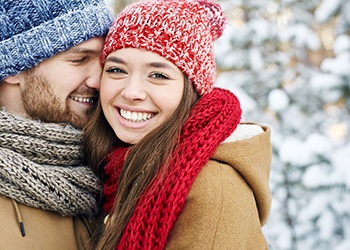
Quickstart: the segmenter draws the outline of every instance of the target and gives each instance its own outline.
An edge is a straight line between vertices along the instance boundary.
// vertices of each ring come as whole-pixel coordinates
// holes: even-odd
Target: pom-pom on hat
[[[114,19],[112,14],[106,6],[103,0],[0,0],[0,81],[8,76],[17,74],[21,71],[32,68],[40,62],[51,57],[56,54],[78,44],[96,36],[102,36],[107,34],[108,30]]]
[[[110,29],[109,33],[106,38],[103,52],[101,56],[102,64],[110,52],[123,48],[136,48],[143,49],[157,53],[172,62],[184,72],[194,85],[200,95],[204,95],[212,90],[214,83],[216,68],[213,52],[213,42],[221,36],[226,23],[226,19],[220,5],[208,0],[143,0],[127,7],[120,13]]]

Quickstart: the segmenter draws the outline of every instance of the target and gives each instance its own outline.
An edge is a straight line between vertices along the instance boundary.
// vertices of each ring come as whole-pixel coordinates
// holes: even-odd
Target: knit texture
[[[101,185],[99,181],[88,167],[83,165],[82,136],[81,131],[67,125],[44,123],[37,121],[24,119],[13,115],[3,110],[0,110],[0,195],[13,199],[28,206],[57,212],[64,216],[68,215],[72,216],[77,215],[94,215],[99,211],[96,200],[100,192]]]
[[[192,82],[200,95],[208,93],[213,87],[215,78],[216,66],[213,53],[213,42],[222,35],[226,21],[226,19],[220,5],[204,0],[199,1],[193,0],[182,0],[178,1],[166,0],[145,0],[129,6],[119,15],[112,26],[106,39],[104,49],[101,57],[102,63],[109,54],[117,49],[126,48],[139,48],[154,52],[166,58],[180,68]]]
[[[136,206],[133,214],[125,228],[124,233],[116,249],[164,249],[165,244],[171,230],[184,205],[186,197],[196,177],[202,168],[207,162],[219,144],[232,133],[240,122],[241,112],[239,102],[235,95],[226,90],[214,88],[212,92],[202,97],[194,107],[189,118],[185,124],[179,139],[179,143],[172,155],[171,164],[167,173],[163,179],[157,178],[149,186],[141,196]],[[118,179],[123,162],[123,157],[119,154],[126,151],[124,149],[118,148],[109,155],[109,161],[105,167],[105,171],[107,178],[104,188],[104,193],[106,200],[104,208],[105,212],[109,213],[114,203],[118,185]]]
[[[60,52],[96,36],[101,36],[106,35],[114,17],[105,5],[103,0],[7,0],[1,0],[0,9],[0,81],[8,76],[16,74],[26,69],[32,68],[40,62]]]

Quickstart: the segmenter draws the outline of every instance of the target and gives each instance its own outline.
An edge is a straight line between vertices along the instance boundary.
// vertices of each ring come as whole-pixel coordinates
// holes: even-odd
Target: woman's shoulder
[[[228,137],[227,137],[223,143],[228,142],[240,141],[243,140],[251,138],[267,132],[268,133],[270,132],[269,128],[266,126],[260,125],[256,123],[240,123],[232,134]]]

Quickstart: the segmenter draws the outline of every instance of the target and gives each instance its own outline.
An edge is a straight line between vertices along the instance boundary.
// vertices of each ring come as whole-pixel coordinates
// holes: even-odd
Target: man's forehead
[[[101,53],[101,48],[95,48],[90,46],[78,45],[73,47],[61,53],[66,54],[78,54],[76,53],[82,54],[80,53],[87,54],[92,54]]]
[[[63,52],[61,53],[70,54],[82,53],[87,54],[100,54],[102,50],[103,40],[100,41],[96,39],[91,39],[91,40],[81,43],[70,48]]]

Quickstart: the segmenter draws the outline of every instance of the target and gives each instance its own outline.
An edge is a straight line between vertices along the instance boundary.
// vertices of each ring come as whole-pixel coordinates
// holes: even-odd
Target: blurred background
[[[268,223],[262,228],[272,249],[285,250],[350,250],[350,78],[350,0],[225,0],[220,2],[229,20],[224,34],[215,44],[216,61],[218,67],[217,86],[229,89],[239,97],[244,112],[243,121],[252,121],[270,126],[272,131],[273,157],[270,184],[273,195],[272,209]],[[126,5],[133,1],[105,0],[116,14]]]

